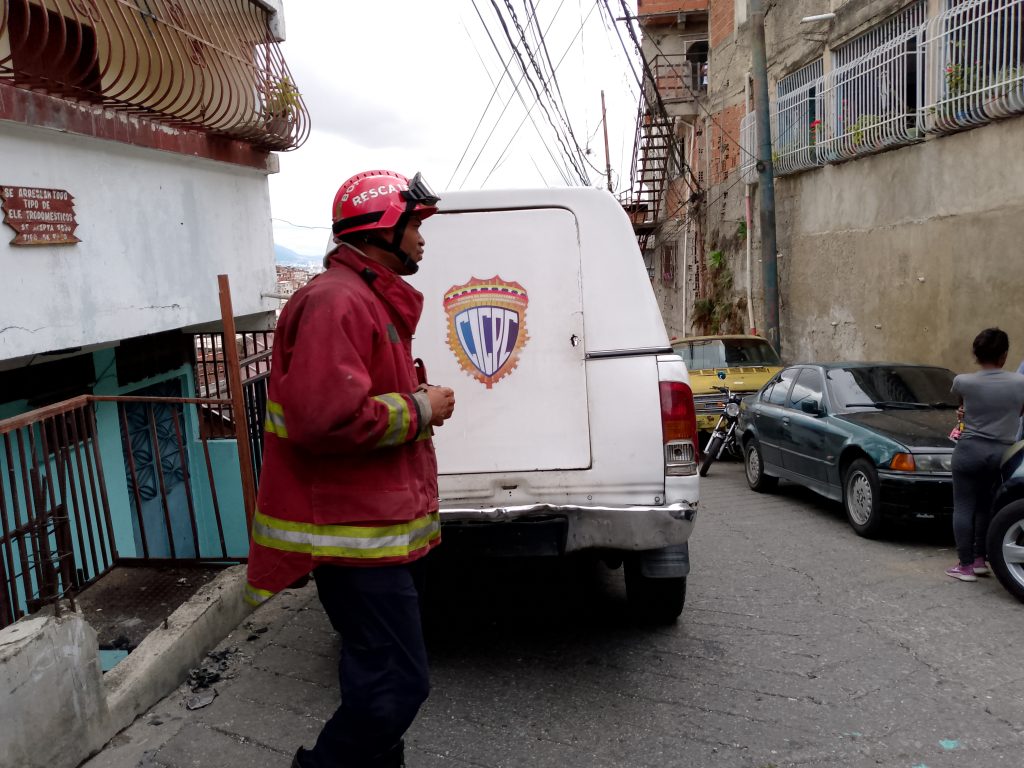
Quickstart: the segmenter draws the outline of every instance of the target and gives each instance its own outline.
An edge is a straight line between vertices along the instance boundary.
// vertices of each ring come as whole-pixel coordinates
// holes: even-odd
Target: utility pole
[[[608,135],[605,104],[605,95],[603,89],[601,92],[602,116],[602,121],[604,133],[604,139],[606,159],[606,167],[607,187],[609,192],[613,194],[613,187],[611,177],[610,157]]]
[[[752,71],[758,143],[757,166],[759,176],[758,195],[759,199],[765,326],[768,342],[781,354],[780,318],[779,305],[775,200],[766,49],[764,0],[749,0],[749,13],[751,36]]]

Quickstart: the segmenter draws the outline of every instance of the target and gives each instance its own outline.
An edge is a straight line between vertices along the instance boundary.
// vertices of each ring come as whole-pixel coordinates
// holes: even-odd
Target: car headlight
[[[951,472],[952,453],[941,453],[939,454],[913,454],[916,470],[920,472]]]
[[[735,418],[739,415],[740,409],[739,404],[734,402],[729,402],[725,408],[725,414],[731,418]]]

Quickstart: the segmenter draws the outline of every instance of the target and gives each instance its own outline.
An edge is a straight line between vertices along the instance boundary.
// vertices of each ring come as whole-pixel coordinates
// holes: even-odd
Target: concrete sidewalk
[[[287,590],[262,606],[233,631],[211,655],[224,660],[219,665],[208,656],[208,667],[217,670],[221,679],[205,689],[193,690],[187,681],[143,715],[85,764],[82,768],[191,768],[213,766],[220,768],[287,768],[298,745],[312,745],[323,723],[338,705],[337,668],[338,640],[317,599],[313,583],[299,590]],[[217,691],[213,702],[191,711],[186,704],[210,690]]]

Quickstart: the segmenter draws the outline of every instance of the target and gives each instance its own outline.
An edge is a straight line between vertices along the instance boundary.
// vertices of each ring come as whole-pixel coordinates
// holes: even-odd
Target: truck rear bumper
[[[571,552],[592,549],[610,549],[635,551],[659,549],[686,543],[691,533],[697,511],[697,504],[684,501],[669,505],[649,507],[643,506],[612,507],[606,506],[569,506],[544,504],[488,508],[441,508],[440,515],[442,524],[489,523],[499,526],[504,523],[537,520],[564,519],[566,524],[564,552]]]

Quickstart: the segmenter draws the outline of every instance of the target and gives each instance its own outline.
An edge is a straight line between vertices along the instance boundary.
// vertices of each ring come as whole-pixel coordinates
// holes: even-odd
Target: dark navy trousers
[[[429,693],[429,679],[420,608],[424,562],[420,560],[410,564],[373,567],[320,566],[313,571],[319,597],[334,628],[342,635],[339,671],[342,704],[324,726],[312,751],[303,759],[313,768],[391,768],[403,765],[401,740]]]

